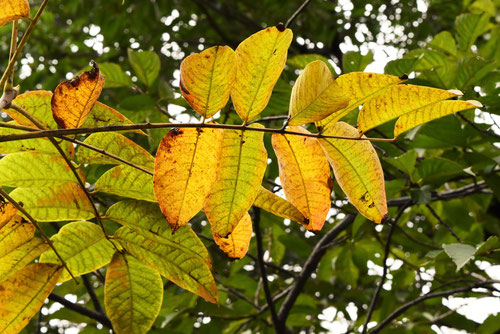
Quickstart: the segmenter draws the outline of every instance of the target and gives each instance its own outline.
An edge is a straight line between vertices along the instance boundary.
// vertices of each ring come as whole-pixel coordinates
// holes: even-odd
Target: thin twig
[[[48,2],[48,0],[44,0],[40,6],[37,12],[34,17],[31,21],[16,50],[14,54],[9,61],[8,65],[2,76],[0,80],[0,87],[4,87],[10,75],[10,73],[13,69],[16,62],[16,60],[19,56],[23,48],[30,36],[44,9]]]
[[[390,221],[390,227],[386,242],[383,263],[383,271],[381,279],[372,298],[370,305],[368,309],[367,314],[364,325],[363,324],[362,334],[366,334],[368,324],[370,320],[376,304],[378,298],[386,279],[388,271],[388,264],[387,260],[390,252],[390,246],[394,229],[406,208],[410,205],[410,202],[407,202],[406,205],[401,206],[396,217],[393,221]]]
[[[476,124],[465,117],[462,113],[458,112],[457,111],[457,115],[463,120],[476,130],[481,133],[487,135],[496,139],[500,139],[500,135],[490,131],[482,129]]]
[[[382,138],[356,137],[328,135],[324,135],[317,133],[307,133],[270,128],[261,128],[244,125],[217,124],[213,123],[139,123],[137,124],[132,124],[112,125],[96,127],[77,128],[50,130],[33,131],[25,133],[0,135],[0,142],[5,142],[26,139],[49,137],[55,137],[67,135],[86,134],[104,132],[126,131],[133,130],[179,128],[212,128],[238,130],[253,131],[268,133],[276,133],[301,136],[306,137],[349,140],[360,141],[368,141],[391,142],[395,139]]]
[[[427,209],[429,210],[434,217],[438,220],[440,224],[446,227],[449,231],[455,238],[458,242],[462,243],[462,241],[460,237],[454,232],[451,226],[444,222],[441,218],[429,204],[426,204]]]
[[[18,20],[14,20],[13,22],[11,38],[11,43],[10,47],[9,60],[10,62],[12,60],[14,55],[17,48],[17,42],[18,24]],[[10,90],[13,88],[14,82],[14,68],[13,68],[10,73],[9,79],[5,84],[5,86],[4,90]]]
[[[54,293],[51,293],[48,298],[51,301],[59,303],[68,309],[69,309],[97,321],[108,328],[112,329],[112,325],[109,319],[104,314],[93,311],[79,304],[73,303],[69,301],[63,297],[58,295]]]
[[[104,314],[104,313],[98,298],[91,283],[87,274],[86,275],[82,275],[82,279],[86,289],[94,306],[95,310],[99,313]]]
[[[312,0],[305,0],[303,4],[297,9],[287,21],[285,25],[285,28],[288,28],[290,25],[296,18],[306,7],[310,2]]]
[[[285,329],[283,325],[279,320],[276,311],[268,283],[266,268],[263,257],[264,257],[264,253],[262,243],[262,237],[260,229],[260,209],[254,206],[253,211],[254,215],[253,219],[254,231],[256,237],[257,251],[258,264],[260,269],[260,274],[262,279],[263,287],[267,303],[269,306],[273,323],[276,333],[280,334],[285,333]]]
[[[472,289],[485,286],[486,285],[493,284],[495,282],[487,281],[483,282],[477,283],[467,286],[445,291],[434,293],[429,293],[419,297],[401,306],[393,312],[387,317],[378,324],[374,329],[370,331],[370,334],[375,334],[379,332],[386,326],[403,313],[410,308],[424,301],[432,298],[445,297],[459,293],[471,291]]]
[[[22,213],[39,232],[42,237],[45,241],[51,248],[55,254],[61,262],[61,263],[75,282],[76,284],[80,284],[78,282],[57,250],[48,236],[39,225],[37,221],[16,201],[0,186],[0,195],[4,198],[8,200],[14,207]]]

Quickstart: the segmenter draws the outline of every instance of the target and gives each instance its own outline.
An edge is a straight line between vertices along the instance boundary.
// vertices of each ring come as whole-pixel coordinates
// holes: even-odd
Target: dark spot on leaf
[[[408,75],[407,74],[404,74],[398,78],[401,80],[408,80]]]
[[[334,182],[332,177],[329,177],[327,183],[328,181],[328,187],[330,190],[330,192],[333,188],[334,184]]]
[[[175,137],[175,136],[183,134],[183,131],[178,128],[174,128],[170,130],[169,133],[172,136],[170,137]]]
[[[384,216],[381,221],[381,223],[385,223],[389,222],[390,218],[388,214],[384,215]]]
[[[94,80],[98,77],[99,73],[99,68],[97,64],[94,60],[91,60],[92,69],[90,71],[86,72],[91,79]]]
[[[367,207],[371,208],[375,207],[375,203],[373,202]]]
[[[371,78],[372,78],[373,74],[371,72],[368,77]]]
[[[360,198],[361,201],[366,202],[367,200],[367,198],[368,192],[365,192]]]
[[[304,218],[304,225],[309,225],[310,221],[309,218]]]
[[[286,29],[283,23],[280,22],[280,24],[279,22],[277,26],[276,24],[276,28],[278,29],[278,31],[282,32]]]

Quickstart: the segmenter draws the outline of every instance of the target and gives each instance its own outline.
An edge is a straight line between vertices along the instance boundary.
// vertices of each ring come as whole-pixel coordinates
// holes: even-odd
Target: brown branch
[[[442,225],[446,227],[456,240],[460,243],[462,243],[462,241],[460,237],[455,233],[450,225],[443,221],[443,220],[429,204],[425,204],[426,207],[431,213],[439,222]]]
[[[50,239],[40,226],[36,220],[16,201],[0,186],[0,195],[4,198],[8,200],[14,207],[22,213],[39,232],[42,237],[45,241],[50,247],[61,262],[61,263],[75,282],[76,284],[80,284],[78,282],[57,250]]]
[[[334,240],[337,236],[351,225],[357,214],[347,214],[345,218],[330,230],[318,241],[305,263],[302,270],[292,287],[281,307],[278,314],[279,320],[283,326],[285,326],[287,318],[293,306],[304,287],[308,279],[317,267],[326,250],[325,246]]]
[[[73,303],[69,301],[63,297],[58,295],[54,293],[51,293],[48,298],[51,301],[59,303],[68,309],[69,309],[97,321],[106,327],[112,329],[112,325],[110,321],[106,315],[91,310],[79,304]]]
[[[214,124],[216,123],[140,123],[136,124],[112,125],[107,126],[84,128],[79,128],[33,131],[25,133],[0,135],[0,142],[5,142],[26,139],[49,137],[57,137],[67,135],[86,134],[104,132],[126,131],[133,130],[177,128],[211,128],[237,130],[254,131],[268,133],[276,133],[301,136],[305,137],[341,139],[348,140],[367,141],[391,142],[395,139],[380,138],[360,137],[337,136],[331,135],[324,135],[317,133],[306,133],[270,128],[262,128],[250,127],[246,125]]]
[[[383,328],[391,323],[391,322],[410,308],[424,301],[432,298],[445,297],[459,293],[471,291],[472,289],[496,283],[494,281],[486,281],[484,282],[474,283],[474,284],[467,286],[445,291],[434,293],[429,293],[419,297],[401,306],[393,312],[387,317],[378,324],[373,330],[368,333],[373,334],[380,332]]]
[[[260,229],[260,209],[254,206],[253,211],[254,215],[253,219],[254,231],[256,239],[258,264],[260,269],[260,273],[262,281],[267,304],[270,310],[273,324],[276,333],[280,334],[285,332],[285,327],[283,322],[280,322],[277,314],[269,287],[267,275],[263,257],[264,257],[264,253],[262,243],[262,237]]]
[[[296,18],[307,6],[310,2],[312,0],[305,0],[301,6],[297,9],[287,21],[285,24],[285,28],[288,28],[291,24]]]

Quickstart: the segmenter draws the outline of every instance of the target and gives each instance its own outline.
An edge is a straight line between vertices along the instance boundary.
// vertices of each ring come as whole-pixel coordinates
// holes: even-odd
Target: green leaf
[[[196,249],[191,249],[191,252],[187,252],[181,247],[171,240],[168,240],[166,236],[169,232],[159,236],[147,231],[134,230],[127,227],[122,227],[116,231],[114,236],[125,249],[129,253],[136,257],[143,263],[151,267],[170,280],[181,287],[196,294],[213,303],[217,302],[217,289],[209,266],[197,256],[191,254]],[[185,226],[181,226],[176,233],[177,234]]]
[[[150,87],[159,75],[160,67],[160,58],[155,52],[151,51],[135,51],[131,49],[128,49],[128,58],[139,80],[148,87]]]
[[[158,273],[135,258],[131,256],[118,253],[115,253],[107,271],[105,285],[105,308],[116,333],[139,334],[148,332],[157,316],[160,310],[163,298],[163,285],[161,277]]]
[[[8,155],[0,160],[0,185],[15,187],[42,187],[72,182],[76,181],[75,176],[67,165],[63,158],[51,155],[43,154],[36,152],[20,152]]]
[[[453,244],[444,244],[443,247],[446,253],[453,261],[457,266],[457,272],[466,264],[469,262],[476,252],[476,248],[470,245],[464,244],[460,244],[457,243]]]
[[[43,239],[36,237],[32,239],[12,250],[0,257],[0,282],[5,281],[13,275],[31,262],[36,258],[43,252],[47,250],[49,247]]]
[[[486,241],[477,246],[477,250],[474,255],[487,255],[490,250],[495,249],[500,247],[500,239],[496,236],[490,236]]]
[[[128,87],[132,84],[131,78],[121,69],[120,65],[113,63],[100,63],[99,66],[103,76],[105,77],[105,83],[104,88]]]
[[[498,333],[498,330],[500,330],[500,313],[495,315],[490,315],[477,330],[476,334],[485,334]]]
[[[105,172],[98,180],[95,185],[95,192],[102,192],[135,199],[144,200],[152,202],[157,202],[153,192],[153,176],[146,173],[135,168],[128,166],[119,165]]]
[[[457,49],[455,40],[450,32],[446,31],[442,31],[433,38],[427,45],[428,46],[437,50],[446,52],[454,56],[456,56],[457,52]]]
[[[23,107],[25,111],[26,111],[40,122],[41,122],[43,126],[52,129],[57,129],[58,127],[52,115],[51,103],[52,93],[48,91],[41,90],[37,91],[33,91],[21,94],[13,101],[16,104]],[[23,116],[13,109],[6,109],[5,112],[20,124],[35,127],[34,125]]]
[[[455,85],[460,89],[464,90],[472,87],[477,84],[481,84],[482,79],[496,69],[498,65],[498,61],[493,60],[487,61],[479,57],[474,57],[472,58],[466,58],[461,60],[458,64]]]
[[[451,160],[443,158],[438,157],[434,157],[423,160],[417,167],[418,172],[424,183],[443,183],[447,180],[455,176],[459,175],[463,173],[463,168],[457,163]]]
[[[342,61],[343,69],[343,73],[356,72],[363,72],[366,67],[373,61],[373,52],[368,52],[365,56],[360,53],[362,52],[350,51],[343,54]]]
[[[480,15],[467,13],[461,15],[456,18],[455,23],[458,43],[460,47],[463,51],[469,51],[471,46],[473,45],[476,39],[490,29],[493,25],[489,23],[490,17],[487,13]]]
[[[171,243],[171,247],[176,247],[199,258],[210,266],[211,264],[209,255],[204,245],[188,225],[179,229],[175,234],[171,234],[171,228],[161,211],[158,204],[141,201],[131,200],[124,200],[111,206],[106,213],[106,217],[120,224],[139,231],[139,233],[145,233],[150,236],[149,232],[159,237],[161,241]]]
[[[68,183],[60,185],[56,185],[48,187],[32,188],[18,188],[11,192],[11,196],[17,201],[23,203],[25,209],[38,221],[42,221],[53,222],[58,221],[81,220],[91,219],[95,216],[93,208],[83,190],[74,183]]]
[[[0,154],[7,154],[26,151],[36,151],[40,153],[48,154],[53,155],[59,155],[59,153],[52,143],[48,139],[44,138],[36,138],[34,139],[29,139],[10,141],[4,142],[0,142]],[[4,135],[25,133],[25,130],[20,130],[0,127],[0,135]],[[63,150],[67,151],[67,144],[65,148],[63,145]],[[10,122],[10,124],[14,124],[14,122]],[[62,144],[67,143],[63,142]]]
[[[120,134],[112,132],[104,132],[102,133],[95,133],[86,138],[84,143],[94,146],[134,164],[152,171],[154,167],[154,157],[142,147],[124,136]],[[108,156],[104,155],[93,150],[88,149],[82,146],[79,149],[77,153],[78,161],[82,164],[122,164],[121,162]]]
[[[401,76],[404,74],[409,74],[414,71],[414,69],[417,65],[420,60],[418,57],[414,57],[416,58],[406,58],[398,59],[388,62],[384,69],[384,73],[392,75]]]
[[[287,64],[292,66],[298,69],[302,69],[306,67],[307,65],[308,64],[314,61],[319,60],[323,61],[328,67],[332,73],[332,75],[337,75],[337,74],[335,70],[327,58],[321,55],[317,54],[300,54],[289,58],[287,61]]]
[[[411,150],[397,157],[393,158],[384,158],[385,161],[404,172],[405,173],[410,176],[412,182],[416,182],[418,179],[418,173],[414,173],[416,164],[417,156],[418,155],[416,150]]]
[[[91,272],[109,263],[114,253],[114,248],[110,241],[106,239],[102,230],[99,226],[90,222],[81,221],[65,224],[59,231],[59,232],[51,237],[54,246],[63,259],[74,276],[77,276]],[[40,256],[40,263],[49,263],[62,264],[51,248]],[[72,279],[67,270],[64,270],[59,278],[59,282],[63,282]]]

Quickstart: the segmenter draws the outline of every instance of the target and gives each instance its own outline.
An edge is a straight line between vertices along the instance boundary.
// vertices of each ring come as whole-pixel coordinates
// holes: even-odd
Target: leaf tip
[[[482,103],[476,100],[467,100],[466,102],[470,103],[471,104],[475,107],[478,108],[482,108],[485,106]]]
[[[285,25],[281,22],[277,24],[276,27],[279,32],[281,32],[285,31],[286,28]]]
[[[457,96],[463,96],[463,92],[457,89],[450,89],[452,90],[448,90],[448,92]]]

